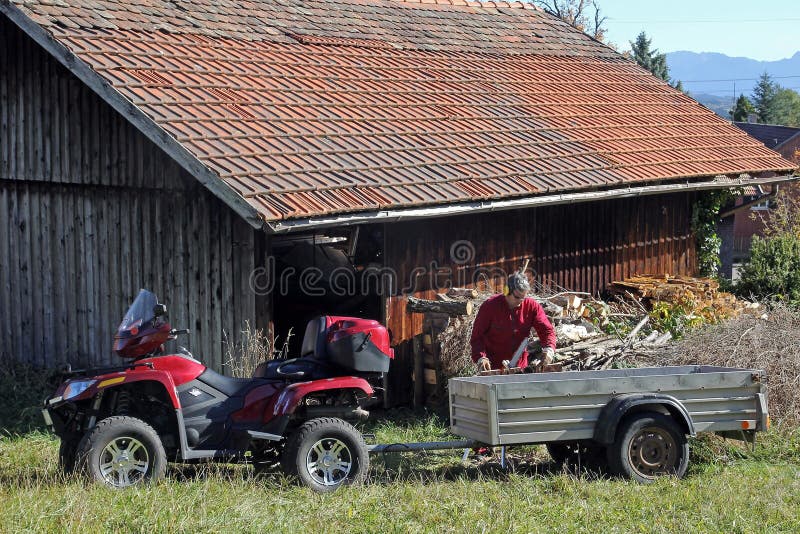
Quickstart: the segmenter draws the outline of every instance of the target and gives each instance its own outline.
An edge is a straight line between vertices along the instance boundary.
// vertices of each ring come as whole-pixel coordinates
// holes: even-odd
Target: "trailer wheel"
[[[319,492],[331,492],[343,485],[362,483],[366,478],[369,461],[367,448],[362,435],[349,423],[337,418],[318,418],[306,422],[295,431],[288,440],[282,456],[282,468],[287,475],[295,476],[305,485]]]
[[[117,488],[122,488],[158,480],[165,475],[167,461],[165,451],[158,435],[152,427],[139,419],[126,416],[113,416],[100,421],[79,443],[76,454],[76,466],[85,472],[92,480]]]
[[[617,433],[614,443],[608,448],[608,459],[611,470],[614,474],[635,480],[642,483],[652,483],[658,476],[669,475],[682,478],[687,470],[689,459],[689,449],[686,435],[672,418],[655,412],[646,412],[632,415],[624,421]]]

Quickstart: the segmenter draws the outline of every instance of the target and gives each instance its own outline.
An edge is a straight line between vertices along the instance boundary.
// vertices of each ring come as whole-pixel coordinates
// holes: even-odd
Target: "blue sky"
[[[615,44],[620,51],[629,50],[629,41],[633,41],[640,31],[644,30],[653,41],[653,46],[661,52],[684,50],[699,52],[718,52],[731,56],[749,57],[753,59],[771,61],[790,57],[800,49],[800,1],[796,0],[657,0],[597,0],[602,15],[609,17],[605,25],[608,30],[607,40]]]

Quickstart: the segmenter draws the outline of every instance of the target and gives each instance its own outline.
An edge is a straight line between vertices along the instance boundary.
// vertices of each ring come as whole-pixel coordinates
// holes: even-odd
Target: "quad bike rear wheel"
[[[306,422],[291,435],[283,452],[281,464],[284,472],[288,475],[297,477],[303,484],[319,492],[331,492],[343,485],[362,483],[366,477],[369,463],[368,452],[363,437],[352,425],[338,418],[317,418]]]
[[[154,481],[164,477],[166,469],[166,455],[159,436],[151,426],[137,418],[125,416],[113,416],[100,421],[93,429],[86,434],[77,447],[75,467],[79,468],[93,480],[117,488],[123,488]]]

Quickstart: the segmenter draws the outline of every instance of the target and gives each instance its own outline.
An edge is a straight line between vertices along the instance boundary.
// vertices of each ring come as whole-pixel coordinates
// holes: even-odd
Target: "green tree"
[[[800,95],[796,91],[778,86],[773,103],[773,121],[777,124],[796,127],[800,125]]]
[[[633,59],[642,67],[648,70],[656,76],[661,79],[669,82],[669,70],[666,61],[666,54],[660,53],[655,49],[651,50],[652,40],[647,37],[646,33],[643,30],[637,37],[635,41],[630,42]]]
[[[779,88],[766,71],[764,72],[759,79],[753,91],[753,104],[758,117],[758,122],[768,124],[774,123],[775,117],[775,99]]]
[[[744,94],[740,94],[733,109],[729,111],[732,120],[738,122],[746,122],[750,114],[755,113],[755,109],[751,101]]]
[[[596,0],[533,0],[534,4],[540,7],[547,13],[562,20],[571,26],[585,33],[598,41],[603,41],[607,30],[603,27],[607,17],[602,16],[601,12]]]

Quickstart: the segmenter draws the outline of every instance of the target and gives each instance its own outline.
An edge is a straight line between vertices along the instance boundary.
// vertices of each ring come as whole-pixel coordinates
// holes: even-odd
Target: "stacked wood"
[[[473,305],[471,301],[467,300],[430,300],[420,299],[413,297],[408,297],[408,301],[406,307],[407,311],[413,313],[428,313],[428,312],[445,314],[449,316],[471,315],[473,310]]]
[[[476,289],[468,288],[450,288],[446,294],[449,297],[465,297],[470,299],[474,299],[478,298],[478,292]]]
[[[698,315],[711,322],[737,317],[748,307],[747,303],[738,300],[732,294],[719,291],[719,283],[712,279],[663,274],[661,275],[637,275],[624,280],[612,282],[609,290],[623,297],[636,300],[651,308],[655,302],[663,302],[682,307],[685,313]]]
[[[429,306],[429,303],[444,304],[450,304],[445,301],[426,301],[419,299],[413,299],[418,302],[414,305],[416,310],[420,310],[419,302],[425,303],[421,309],[448,309],[447,313],[439,311],[425,311],[423,319],[423,333],[413,339],[414,363],[413,379],[414,383],[414,406],[418,408],[423,406],[436,407],[442,406],[447,400],[445,388],[448,376],[443,373],[441,362],[441,345],[439,341],[439,335],[449,327],[453,309]],[[471,304],[469,308],[462,308],[471,313]]]

